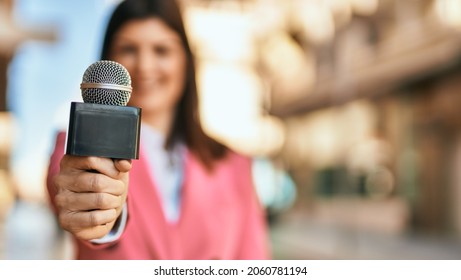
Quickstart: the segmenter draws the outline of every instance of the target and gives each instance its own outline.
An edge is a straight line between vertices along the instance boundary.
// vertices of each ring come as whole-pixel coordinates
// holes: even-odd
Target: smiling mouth
[[[159,85],[159,83],[154,81],[138,81],[140,82],[136,82],[134,85],[135,88],[144,89],[153,88],[157,88]]]

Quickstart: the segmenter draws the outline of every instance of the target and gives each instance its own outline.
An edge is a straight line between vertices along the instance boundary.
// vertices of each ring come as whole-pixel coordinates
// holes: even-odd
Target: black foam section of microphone
[[[139,159],[140,122],[141,120],[141,109],[136,107],[75,102],[71,102],[71,106],[66,148],[66,154],[82,156],[92,156],[105,157],[115,159]]]

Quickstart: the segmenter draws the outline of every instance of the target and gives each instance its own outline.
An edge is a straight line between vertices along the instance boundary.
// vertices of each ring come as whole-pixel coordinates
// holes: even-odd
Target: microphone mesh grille
[[[88,67],[84,73],[82,80],[82,84],[89,83],[101,84],[101,86],[97,88],[83,88],[82,93],[83,101],[86,103],[93,103],[107,105],[126,106],[131,94],[131,90],[127,90],[104,88],[104,84],[108,84],[126,86],[131,86],[131,79],[127,70],[120,64],[114,61],[102,60],[94,63]]]

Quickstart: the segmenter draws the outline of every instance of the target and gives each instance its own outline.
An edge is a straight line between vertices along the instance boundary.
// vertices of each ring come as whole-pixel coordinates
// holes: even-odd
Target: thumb
[[[131,160],[121,159],[117,159],[113,161],[116,169],[120,172],[127,172],[132,168],[132,164]]]

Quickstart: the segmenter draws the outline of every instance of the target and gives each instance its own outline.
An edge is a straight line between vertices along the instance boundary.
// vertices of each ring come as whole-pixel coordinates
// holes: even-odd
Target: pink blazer
[[[181,214],[177,223],[171,224],[165,219],[153,179],[148,171],[147,164],[142,147],[139,160],[133,160],[133,167],[131,171],[127,201],[128,211],[128,221],[124,232],[118,240],[112,243],[100,245],[80,240],[75,240],[77,247],[77,259],[209,259],[266,259],[270,258],[267,228],[264,212],[258,200],[252,181],[250,159],[232,152],[225,159],[217,163],[215,171],[211,174],[207,172],[195,156],[190,153],[186,153],[184,181],[181,199]],[[55,193],[51,178],[59,171],[59,162],[63,154],[66,133],[60,133],[57,137],[55,149],[50,160],[47,185],[51,203],[54,210],[53,199]]]

